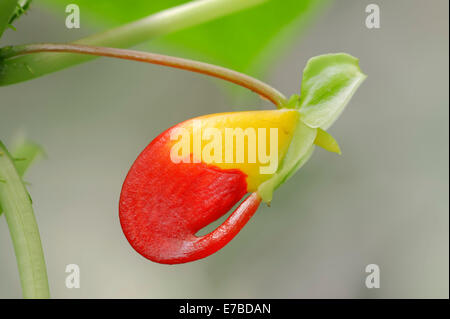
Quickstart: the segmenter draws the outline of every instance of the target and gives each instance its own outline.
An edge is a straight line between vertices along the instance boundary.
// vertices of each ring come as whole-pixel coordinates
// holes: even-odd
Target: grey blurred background
[[[234,110],[269,108],[252,93],[243,92],[238,98],[229,95],[221,83],[199,75],[138,63],[101,59],[18,85],[0,88],[0,138],[9,144],[22,133],[45,146],[49,158],[35,164],[27,175],[45,251],[52,296],[60,298],[354,298],[449,298],[449,236],[448,203],[449,179],[448,8],[448,0],[418,1],[372,1],[347,0],[337,1],[326,9],[310,27],[271,68],[266,80],[287,94],[299,91],[301,72],[309,57],[328,52],[347,52],[359,58],[364,72],[369,76],[340,118],[330,130],[340,143],[343,153],[340,157],[321,150],[289,181],[278,190],[271,207],[261,207],[249,224],[228,246],[208,258],[189,264],[168,266],[152,263],[136,253],[123,236],[118,219],[118,199],[122,182],[137,154],[158,134],[170,126],[197,115]],[[96,28],[64,29],[64,12],[56,16],[36,5],[28,16],[17,23],[20,32],[7,31],[3,43],[22,43],[44,41],[67,41],[94,32]],[[21,298],[21,292],[14,253],[5,219],[0,217],[0,298]],[[376,2],[381,8],[381,29],[371,31],[365,27],[365,6]],[[65,265],[76,263],[81,267],[81,289],[65,288]],[[381,289],[365,288],[365,265],[377,263],[381,270]]]

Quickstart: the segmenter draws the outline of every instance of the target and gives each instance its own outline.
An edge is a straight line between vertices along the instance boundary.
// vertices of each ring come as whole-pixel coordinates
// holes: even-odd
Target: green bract
[[[276,173],[268,180],[260,185],[258,189],[258,193],[265,202],[271,202],[273,191],[283,183],[294,173],[298,170],[305,161],[304,159],[310,155],[317,132],[317,130],[309,127],[301,121],[299,121],[288,150]]]
[[[319,127],[325,130],[330,127],[340,114],[356,90],[366,77],[361,71],[358,64],[358,59],[348,54],[340,53],[338,54],[330,54],[314,57],[309,60],[304,70],[301,88],[301,95],[299,107],[303,122],[308,125],[315,128]]]
[[[289,108],[296,108],[300,114],[299,122],[286,155],[274,176],[259,186],[258,192],[262,199],[267,203],[272,200],[273,191],[289,178],[307,161],[314,151],[314,144],[332,152],[341,153],[338,143],[330,134],[325,131],[339,116],[356,90],[366,77],[360,70],[357,59],[347,54],[339,53],[318,56],[310,59],[304,70],[300,98],[296,95],[292,96],[284,107]]]

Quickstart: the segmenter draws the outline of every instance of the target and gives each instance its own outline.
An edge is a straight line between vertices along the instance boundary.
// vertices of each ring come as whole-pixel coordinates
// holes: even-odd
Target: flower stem
[[[264,82],[242,73],[222,67],[197,61],[158,54],[131,50],[75,44],[58,44],[46,43],[44,44],[31,44],[6,48],[0,53],[0,58],[8,59],[14,57],[35,53],[48,52],[64,52],[117,58],[167,66],[203,74],[222,79],[236,84],[251,90],[274,103],[278,108],[287,103],[285,96],[277,90]]]
[[[4,211],[9,228],[17,260],[22,289],[24,298],[49,298],[50,295],[49,290],[46,267],[39,232],[29,195],[15,166],[12,158],[5,146],[0,141],[0,202]]]
[[[141,43],[150,39],[191,27],[240,11],[256,6],[268,1],[267,0],[196,0],[156,13],[144,18],[76,41],[77,44],[94,45],[109,47],[127,48]],[[77,55],[49,53],[42,53],[34,55],[27,55],[16,59],[0,61],[0,86],[25,81],[90,60],[92,57]]]

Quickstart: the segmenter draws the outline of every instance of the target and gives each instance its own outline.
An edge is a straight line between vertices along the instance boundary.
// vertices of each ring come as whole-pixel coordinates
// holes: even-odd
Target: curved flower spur
[[[160,134],[142,152],[131,167],[123,184],[119,207],[120,222],[124,233],[132,247],[143,256],[155,262],[167,264],[185,263],[209,256],[223,247],[236,236],[254,214],[261,202],[270,203],[274,191],[297,171],[310,157],[316,145],[334,153],[341,153],[338,144],[326,130],[337,118],[365,77],[359,68],[357,59],[347,54],[327,54],[310,59],[304,70],[300,96],[294,95],[277,110],[237,112],[208,115],[185,121]],[[197,232],[221,217],[231,209],[248,193],[250,193],[223,223],[208,235],[196,236]]]

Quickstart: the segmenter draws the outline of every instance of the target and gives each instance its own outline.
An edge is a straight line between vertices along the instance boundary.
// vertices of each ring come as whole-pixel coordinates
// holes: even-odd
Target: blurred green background
[[[154,66],[109,59],[101,59],[21,84],[0,88],[0,138],[11,145],[17,135],[24,134],[46,147],[48,158],[33,165],[27,176],[45,252],[52,296],[60,298],[440,298],[449,297],[449,234],[448,205],[449,177],[448,4],[446,0],[377,0],[381,10],[381,28],[369,30],[365,25],[365,7],[373,1],[339,0],[323,7],[305,30],[301,24],[291,25],[289,45],[283,46],[283,54],[264,68],[253,69],[252,74],[265,73],[263,79],[287,94],[299,92],[302,69],[311,56],[331,52],[347,52],[359,58],[362,70],[369,76],[340,118],[330,130],[340,143],[344,155],[337,156],[319,149],[299,172],[276,192],[271,208],[262,207],[239,235],[226,247],[210,257],[193,263],[171,266],[152,263],[136,253],[123,236],[118,219],[118,199],[123,178],[139,152],[163,130],[188,118],[209,113],[272,107],[254,95],[196,74]],[[81,6],[82,28],[69,30],[64,27],[64,7],[42,5],[36,0],[31,12],[15,24],[18,31],[6,31],[1,45],[47,41],[56,42],[71,41],[105,28],[102,24],[84,20]],[[21,292],[16,263],[7,225],[2,215],[0,219],[0,298],[21,298]],[[76,263],[81,267],[81,289],[65,288],[65,265]],[[365,288],[365,265],[377,263],[381,270],[381,289]],[[175,53],[177,48],[155,43],[153,51]],[[209,61],[219,63],[226,61],[212,55]],[[149,44],[136,47],[148,51]]]

